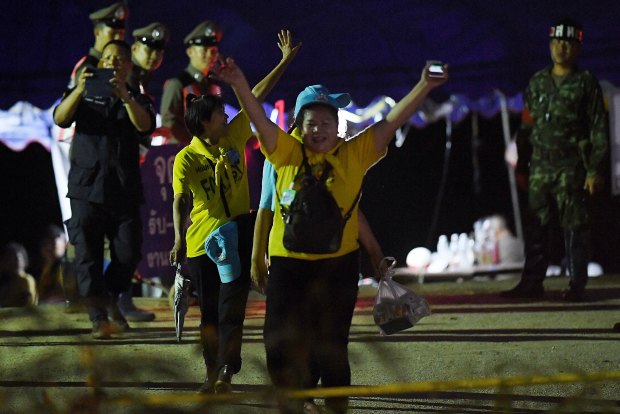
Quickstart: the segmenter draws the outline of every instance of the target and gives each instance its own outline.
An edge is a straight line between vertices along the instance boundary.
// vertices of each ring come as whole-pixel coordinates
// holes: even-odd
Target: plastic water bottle
[[[457,253],[458,257],[457,261],[460,268],[470,268],[473,264],[473,251],[470,251],[470,239],[466,233],[460,233],[458,240],[458,251]]]
[[[449,243],[446,235],[440,235],[438,240],[437,247],[437,254],[440,259],[449,262],[451,256]]]
[[[459,235],[456,233],[452,233],[450,239],[449,245],[450,253],[450,262],[451,266],[456,267],[458,267],[458,263],[459,257],[458,253],[459,251]]]

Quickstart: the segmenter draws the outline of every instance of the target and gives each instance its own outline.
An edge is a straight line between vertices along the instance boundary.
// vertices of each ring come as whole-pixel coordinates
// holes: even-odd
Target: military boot
[[[532,222],[527,225],[525,229],[525,247],[524,245],[525,260],[520,282],[513,288],[506,291],[500,292],[500,296],[506,298],[519,298],[534,299],[544,297],[544,289],[543,284],[549,262],[547,247],[547,237],[546,230],[537,219],[531,219]]]
[[[563,299],[567,301],[581,301],[585,299],[584,293],[588,278],[587,270],[589,253],[589,232],[582,228],[580,229],[566,229],[564,232],[565,246],[567,262],[567,270],[570,277],[569,288],[563,293]]]

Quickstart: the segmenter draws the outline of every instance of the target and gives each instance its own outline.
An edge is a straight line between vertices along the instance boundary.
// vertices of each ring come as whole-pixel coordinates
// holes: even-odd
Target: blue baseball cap
[[[318,85],[312,85],[305,88],[298,96],[296,102],[294,113],[294,117],[296,118],[303,107],[312,104],[324,104],[332,107],[338,109],[346,107],[351,101],[351,96],[347,93],[330,94],[327,88],[320,84]]]
[[[238,251],[238,238],[237,223],[234,221],[230,221],[220,227],[211,233],[205,242],[205,248],[207,256],[216,263],[220,277],[221,283],[228,283],[237,279],[241,274],[241,268],[240,259]]]

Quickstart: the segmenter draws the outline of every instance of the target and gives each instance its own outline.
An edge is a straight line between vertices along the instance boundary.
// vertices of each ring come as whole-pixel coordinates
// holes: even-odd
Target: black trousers
[[[217,370],[225,365],[229,365],[234,374],[241,369],[241,351],[243,327],[246,306],[250,285],[250,266],[254,219],[249,215],[244,215],[235,219],[238,225],[239,253],[241,264],[241,276],[230,283],[221,283],[216,264],[205,254],[194,258],[188,258],[188,266],[191,279],[195,286],[198,294],[201,313],[201,339],[205,364],[209,370]]]
[[[273,384],[278,387],[293,389],[311,388],[316,386],[320,375],[323,387],[346,386],[351,384],[351,375],[348,357],[348,338],[358,290],[358,250],[341,257],[319,260],[304,260],[272,256],[269,272],[264,333],[268,370]],[[346,399],[327,399],[326,405],[339,407],[346,403]]]
[[[95,320],[107,317],[105,306],[109,299],[111,294],[116,296],[130,287],[132,276],[141,258],[142,232],[142,226],[139,213],[139,206],[132,206],[110,207],[105,205],[92,203],[83,200],[71,199],[72,216],[66,223],[70,241],[75,247],[75,270],[80,296],[88,299],[90,320]],[[111,261],[104,274],[104,241],[107,236],[109,241]]]

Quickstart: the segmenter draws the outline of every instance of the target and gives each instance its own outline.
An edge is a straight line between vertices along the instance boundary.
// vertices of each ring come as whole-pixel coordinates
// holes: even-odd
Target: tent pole
[[[521,216],[518,197],[515,174],[514,170],[510,164],[506,161],[506,166],[508,174],[510,187],[511,197],[514,219],[515,229],[517,238],[522,241],[524,240]],[[500,102],[502,125],[505,146],[505,150],[509,147],[511,140],[509,120],[506,97],[502,92],[496,91],[500,98]]]

